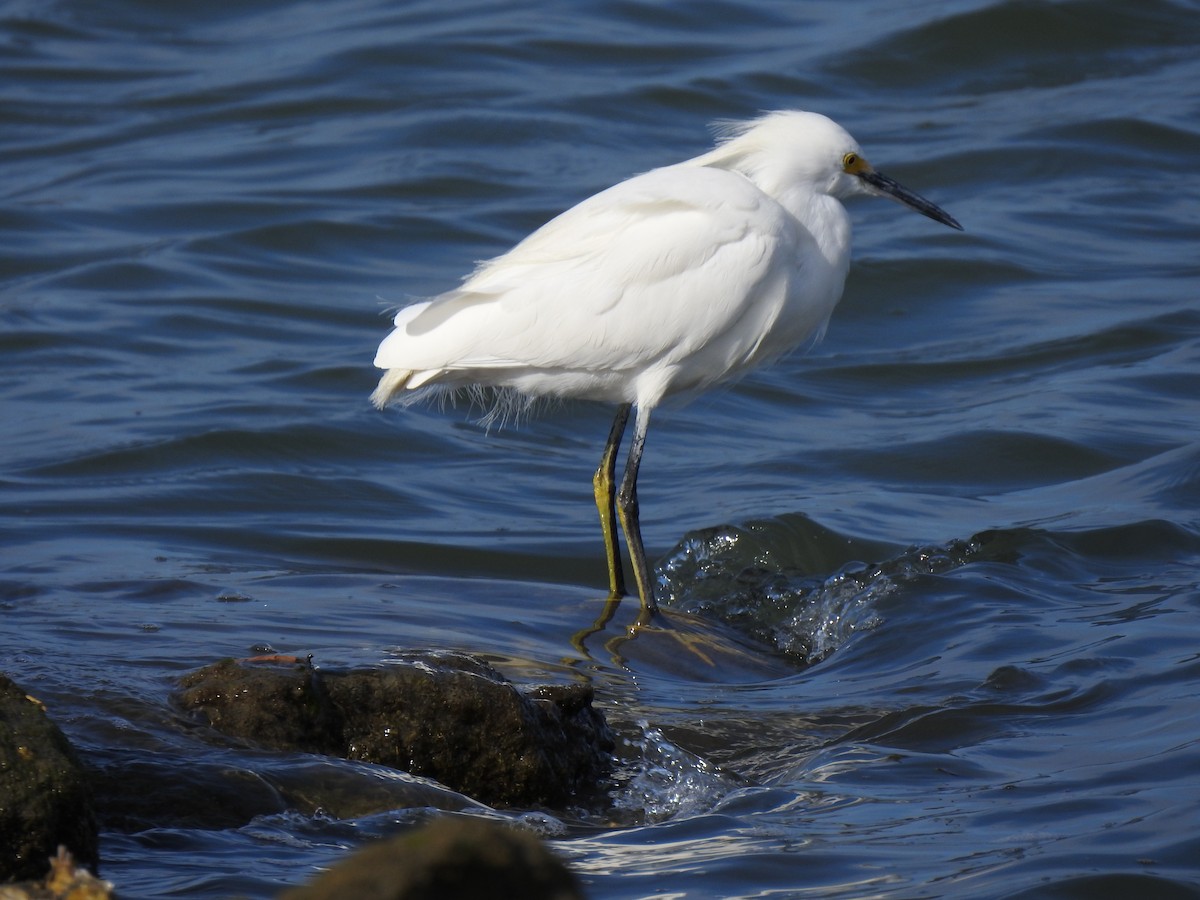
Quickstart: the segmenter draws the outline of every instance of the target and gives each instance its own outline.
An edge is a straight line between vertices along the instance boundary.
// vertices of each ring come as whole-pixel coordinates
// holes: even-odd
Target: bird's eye
[[[843,169],[848,172],[853,172],[860,167],[860,158],[856,153],[850,152],[843,157]]]

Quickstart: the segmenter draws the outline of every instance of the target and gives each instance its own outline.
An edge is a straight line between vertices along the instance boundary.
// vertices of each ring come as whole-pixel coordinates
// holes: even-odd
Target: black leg
[[[635,423],[634,436],[629,450],[623,478],[617,496],[617,510],[625,534],[642,609],[638,624],[646,624],[657,611],[650,568],[647,560],[640,530],[639,511],[636,483],[648,425],[649,412],[639,407]]]
[[[618,451],[631,409],[631,404],[625,403],[618,408],[601,460],[593,479],[595,500],[599,512],[606,553],[610,586],[610,599],[622,598],[626,593],[622,565],[617,540],[617,523],[615,503],[616,491],[615,470]]]

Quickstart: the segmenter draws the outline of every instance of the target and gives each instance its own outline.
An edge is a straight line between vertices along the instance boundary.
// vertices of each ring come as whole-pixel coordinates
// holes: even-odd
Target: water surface
[[[229,771],[297,798],[315,763],[231,747],[179,721],[167,701],[174,678],[214,659],[274,649],[330,665],[381,664],[406,647],[445,647],[485,654],[517,681],[588,679],[624,742],[609,812],[503,813],[546,835],[584,878],[590,897],[1099,897],[1200,895],[1196,635],[1200,629],[1200,328],[1196,159],[1200,153],[1200,20],[1188,2],[688,3],[253,2],[202,9],[127,0],[101,5],[13,2],[0,11],[0,232],[0,400],[5,426],[0,473],[0,667],[45,702],[94,768],[102,800],[104,872],[126,897],[268,897],[368,839],[407,827],[450,798],[363,815],[304,807],[194,821],[178,812]],[[737,645],[714,669],[665,633],[617,644],[622,617],[579,649],[571,640],[599,614],[606,584],[589,482],[612,412],[578,405],[490,434],[467,408],[378,413],[366,402],[388,309],[440,291],[562,209],[625,176],[702,152],[709,122],[787,106],[824,111],[853,131],[874,163],[956,215],[964,235],[878,200],[855,202],[856,258],[825,342],[728,389],[656,415],[641,476],[643,528],[674,623]]]

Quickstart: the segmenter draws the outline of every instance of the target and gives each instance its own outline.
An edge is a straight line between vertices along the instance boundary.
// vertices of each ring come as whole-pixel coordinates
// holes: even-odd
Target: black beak
[[[959,222],[939,207],[907,189],[891,178],[875,170],[858,173],[858,177],[870,187],[874,193],[890,197],[936,221],[961,231],[964,229]]]

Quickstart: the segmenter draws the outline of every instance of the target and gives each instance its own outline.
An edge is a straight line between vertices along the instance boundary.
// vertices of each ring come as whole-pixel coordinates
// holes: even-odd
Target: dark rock
[[[592,688],[582,685],[547,687],[523,694],[487,664],[462,654],[412,654],[399,664],[383,668],[345,672],[322,672],[301,664],[286,668],[260,666],[226,660],[185,676],[177,700],[184,709],[203,713],[214,729],[273,748],[328,754],[390,766],[431,779],[491,805],[560,807],[583,802],[610,771],[614,741],[603,715],[592,706]]]
[[[0,880],[37,878],[46,871],[47,861],[55,856],[60,845],[65,845],[79,861],[94,868],[98,861],[98,833],[85,774],[63,732],[48,718],[42,705],[4,675],[0,675]]]
[[[467,818],[445,818],[394,839],[377,843],[357,852],[307,885],[284,892],[278,900],[337,900],[352,897],[358,900],[457,900],[461,898],[483,898],[533,900],[579,900],[584,895],[571,871],[534,836],[486,820]]]
[[[183,692],[178,698],[184,708],[204,710],[211,726],[227,734],[250,739],[266,747],[317,753],[330,753],[341,744],[339,715],[325,692],[323,678],[307,664],[261,665],[226,659],[182,677],[180,682]]]

